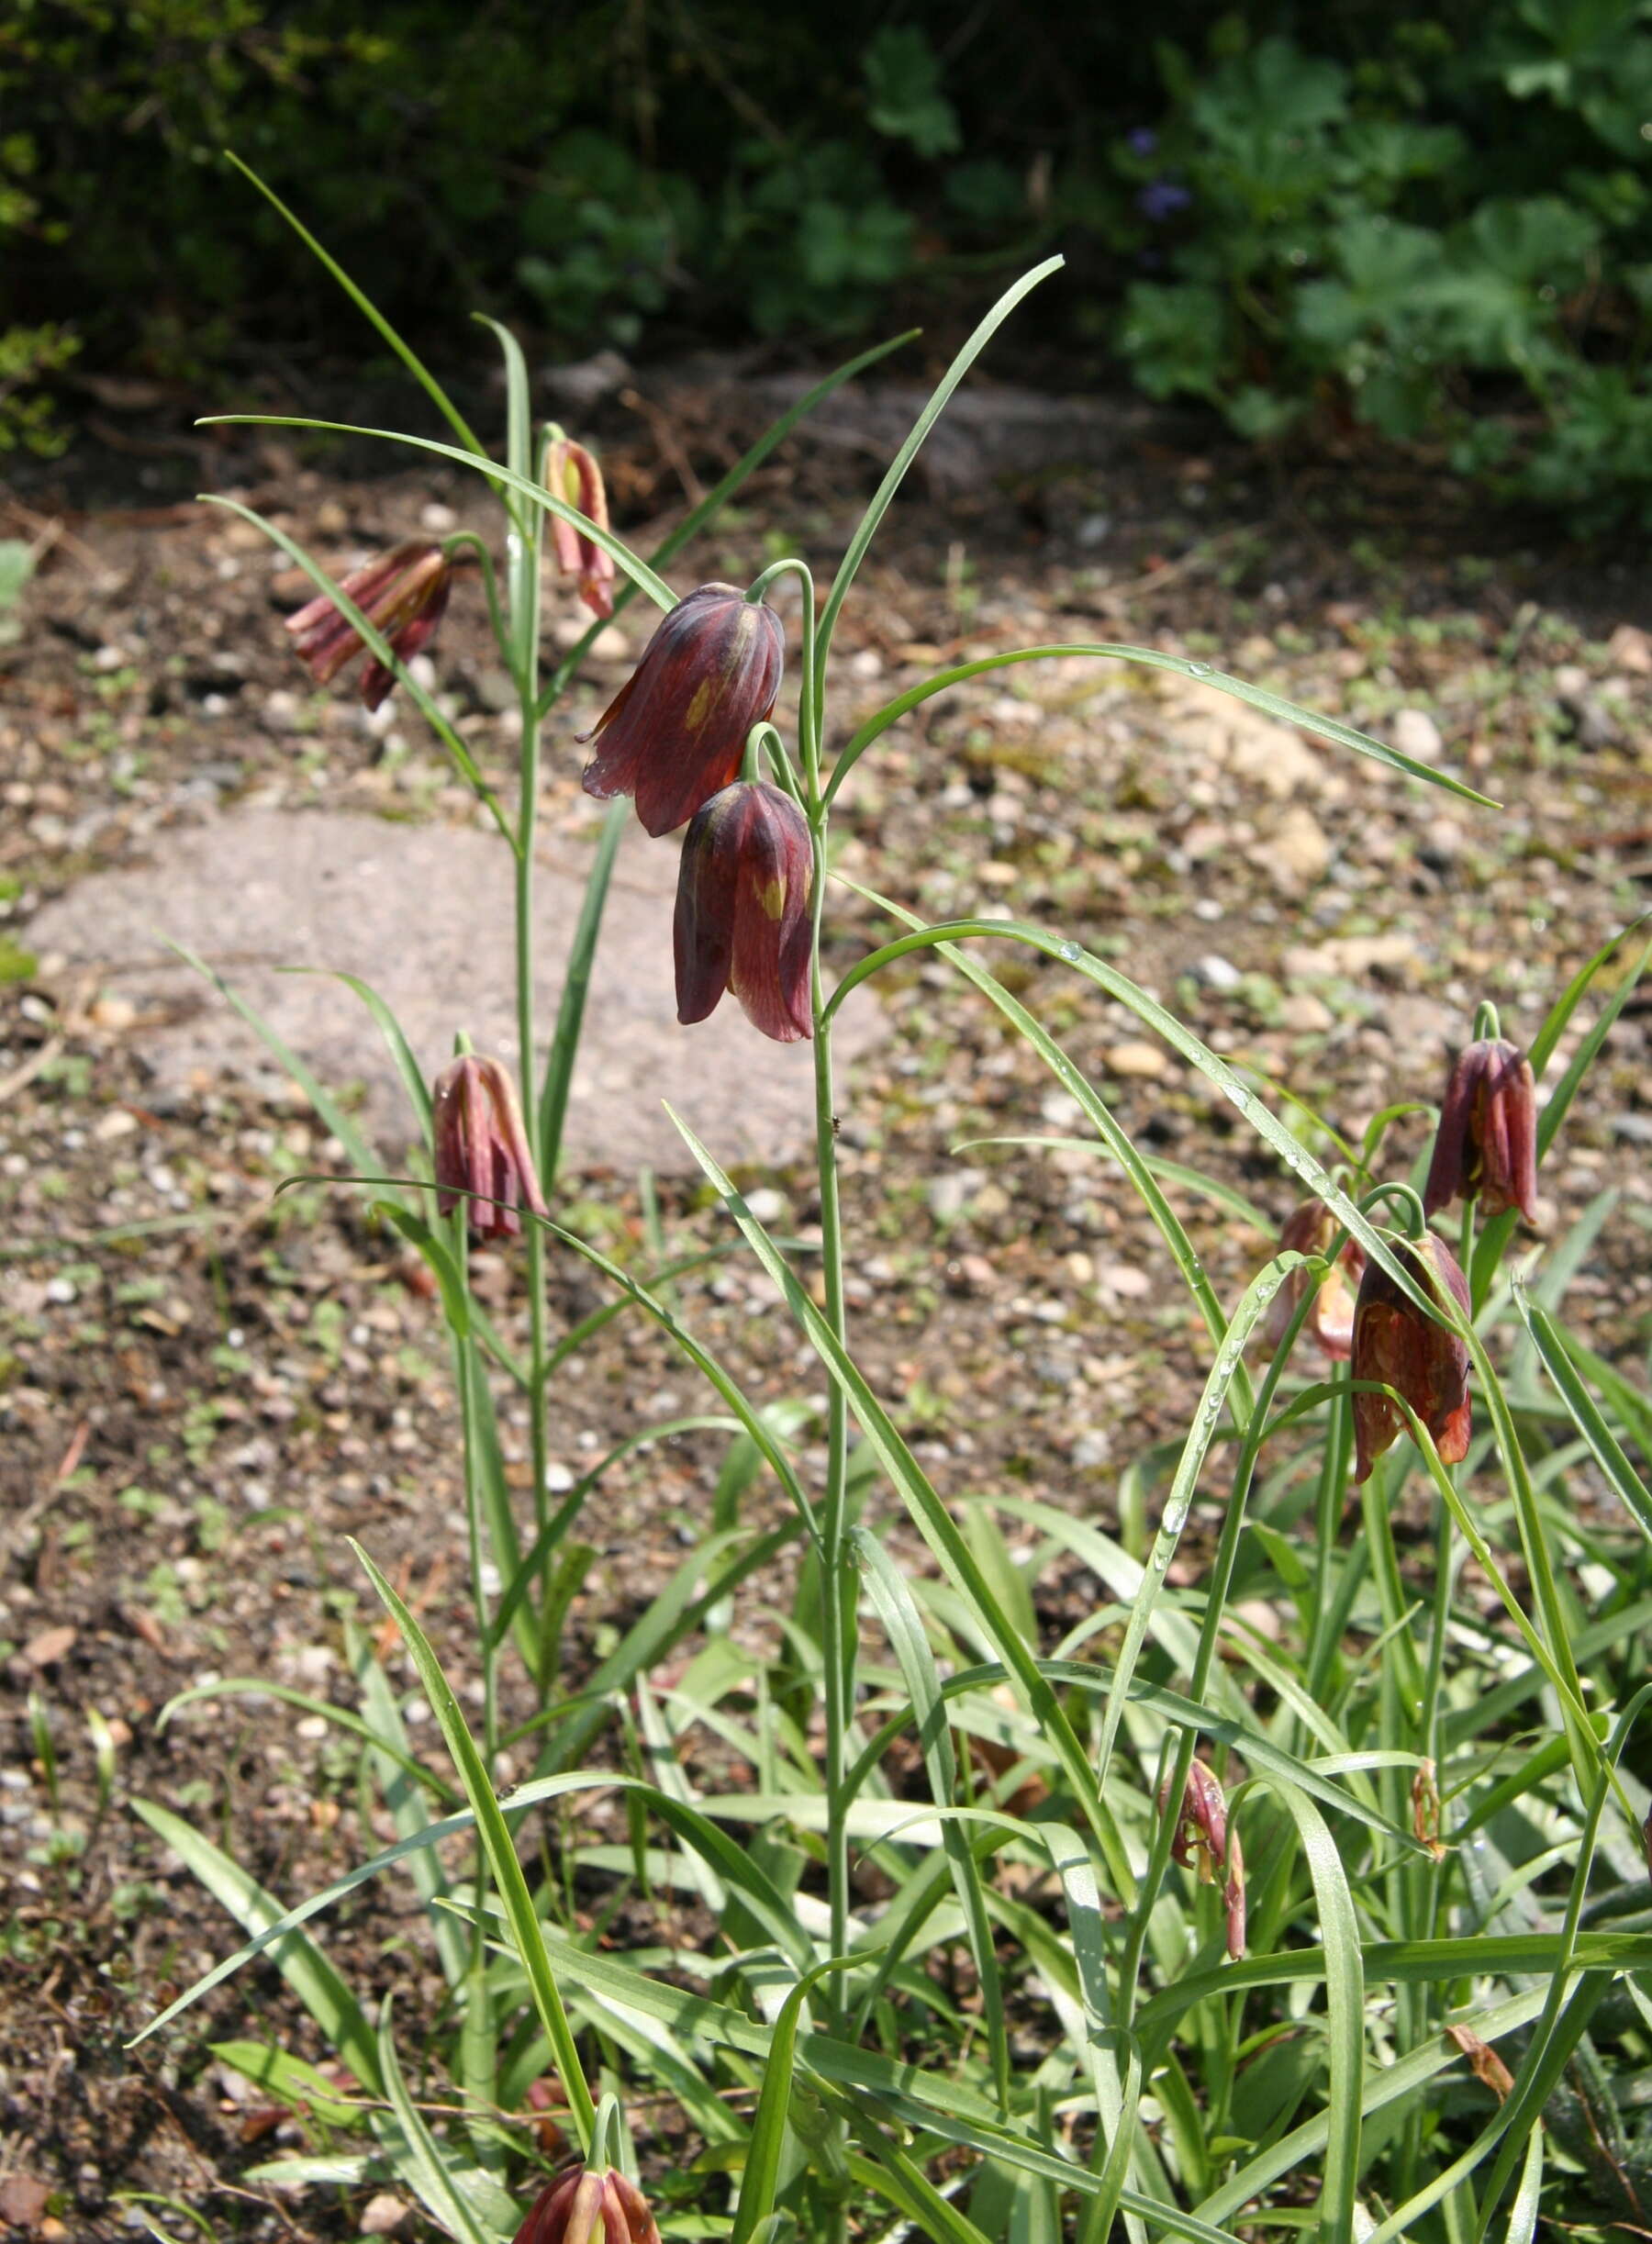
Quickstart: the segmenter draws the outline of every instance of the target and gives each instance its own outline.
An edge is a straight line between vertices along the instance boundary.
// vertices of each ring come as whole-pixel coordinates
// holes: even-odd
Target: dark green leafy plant
[[[1212,68],[1199,70],[1179,49],[1161,51],[1170,110],[1161,132],[1119,152],[1125,174],[1144,181],[1138,205],[1151,219],[1155,181],[1178,181],[1176,232],[1162,255],[1172,278],[1136,279],[1128,295],[1122,349],[1151,394],[1205,396],[1245,435],[1271,438],[1312,412],[1343,414],[1386,438],[1426,444],[1508,496],[1566,508],[1587,523],[1652,511],[1646,407],[1638,376],[1652,333],[1646,261],[1652,249],[1652,195],[1645,178],[1652,17],[1645,0],[1501,0],[1452,41],[1402,24],[1356,69],[1277,34],[1250,44],[1224,30]]]

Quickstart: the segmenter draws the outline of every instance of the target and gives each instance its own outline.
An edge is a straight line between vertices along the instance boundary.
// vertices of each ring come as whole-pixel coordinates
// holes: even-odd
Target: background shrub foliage
[[[1327,10],[1262,0],[1214,23],[1201,0],[1163,0],[1149,46],[1130,11],[958,10],[852,0],[826,11],[769,9],[752,0],[640,0],[626,7],[419,0],[368,15],[343,0],[16,0],[0,27],[0,232],[13,285],[0,354],[0,444],[51,442],[28,382],[62,367],[70,352],[192,379],[279,329],[331,349],[338,312],[257,198],[228,187],[216,151],[230,143],[301,209],[394,318],[418,332],[429,304],[458,296],[540,329],[562,353],[774,335],[845,335],[1049,246],[1066,250],[1088,286],[1076,336],[1100,378],[1119,357],[1149,394],[1204,397],[1249,437],[1356,426],[1425,446],[1500,490],[1593,521],[1652,511],[1652,404],[1642,377],[1652,317],[1652,0],[1464,0],[1425,12],[1370,0]]]

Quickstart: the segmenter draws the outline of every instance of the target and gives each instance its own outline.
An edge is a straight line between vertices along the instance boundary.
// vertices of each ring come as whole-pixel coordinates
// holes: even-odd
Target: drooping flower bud
[[[1471,1430],[1468,1349],[1458,1334],[1423,1312],[1377,1262],[1371,1261],[1361,1279],[1355,1312],[1350,1372],[1355,1381],[1379,1381],[1401,1395],[1429,1432],[1443,1463],[1459,1463],[1468,1453]],[[1454,1302],[1467,1320],[1471,1314],[1469,1289],[1454,1255],[1435,1234],[1426,1234],[1417,1241],[1395,1237],[1390,1243],[1394,1255],[1426,1292]],[[1364,1483],[1377,1459],[1407,1427],[1402,1412],[1388,1395],[1356,1391],[1353,1398],[1356,1446],[1356,1481]]]
[[[1301,1328],[1333,1360],[1346,1360],[1352,1345],[1355,1292],[1367,1265],[1364,1248],[1348,1236],[1326,1275],[1317,1282],[1300,1266],[1291,1271],[1275,1297],[1266,1330],[1267,1347],[1277,1353],[1301,1300],[1312,1287],[1315,1297]],[[1323,1257],[1341,1226],[1326,1204],[1315,1197],[1300,1203],[1287,1218],[1281,1232],[1280,1247]]]
[[[663,619],[629,680],[582,742],[600,736],[600,747],[583,775],[585,791],[600,798],[631,794],[644,829],[655,837],[675,830],[737,776],[750,729],[772,715],[784,666],[784,634],[778,616],[766,605],[751,603],[733,586],[710,583],[689,594]]]
[[[605,548],[564,519],[553,515],[550,518],[553,548],[561,575],[575,578],[579,597],[597,617],[606,619],[613,614],[612,587],[616,573],[615,561]],[[593,524],[605,530],[609,527],[605,485],[597,461],[585,446],[562,438],[549,445],[545,471],[546,487],[553,496],[577,508]]]
[[[726,988],[733,991],[754,1027],[776,1042],[794,1042],[811,1035],[810,977],[812,848],[807,821],[791,798],[770,783],[738,781],[722,788],[696,813],[682,845],[674,929],[678,1021],[687,1025],[709,1016]]]
[[[416,540],[402,544],[340,580],[340,587],[383,635],[404,664],[430,642],[447,606],[453,564],[440,545]],[[285,620],[296,651],[318,685],[327,685],[365,645],[359,632],[327,595],[320,595]],[[374,656],[362,674],[362,700],[370,710],[378,709],[395,684],[394,674]]]
[[[580,2165],[552,2183],[541,2194],[516,2235],[513,2244],[660,2244],[659,2231],[646,2202],[637,2185],[613,2167],[597,2174]]]
[[[1200,1884],[1222,1884],[1228,1956],[1235,1961],[1244,1954],[1245,1933],[1245,1900],[1244,1862],[1236,1827],[1231,1827],[1222,1785],[1207,1766],[1196,1759],[1191,1763],[1177,1818],[1170,1857],[1179,1867],[1195,1870]],[[1161,1815],[1170,1811],[1168,1778],[1158,1797]]]
[[[448,1215],[466,1193],[483,1196],[466,1200],[467,1222],[474,1238],[519,1237],[522,1229],[519,1209],[525,1206],[541,1218],[547,1213],[511,1078],[499,1060],[466,1054],[455,1058],[438,1077],[434,1089],[434,1167],[439,1213]]]
[[[1535,1224],[1536,1164],[1536,1109],[1534,1074],[1525,1055],[1502,1038],[1474,1041],[1459,1055],[1448,1079],[1423,1197],[1424,1211],[1431,1215],[1458,1198],[1479,1200],[1487,1218],[1517,1207],[1528,1223]]]

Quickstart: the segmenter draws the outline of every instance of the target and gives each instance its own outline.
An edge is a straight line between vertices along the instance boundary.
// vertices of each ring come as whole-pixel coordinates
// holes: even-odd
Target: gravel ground
[[[60,525],[0,664],[0,2219],[43,2238],[125,2234],[116,2190],[159,2189],[206,2210],[220,2235],[322,2239],[359,2233],[369,2205],[322,2191],[279,2205],[236,2177],[298,2132],[206,2051],[206,2039],[259,2029],[316,2060],[325,2053],[272,1971],[230,1982],[182,2028],[128,2051],[127,2037],[232,1943],[229,1923],[128,1811],[139,1795],[186,1814],[285,1898],[334,1878],[367,1848],[347,1739],[296,1709],[229,1697],[157,1721],[173,1693],[218,1677],[257,1674],[349,1704],[343,1628],[379,1621],[343,1536],[356,1535],[403,1586],[462,1680],[473,1680],[449,1358],[421,1270],[347,1192],[277,1184],[344,1159],[300,1099],[213,1066],[158,1091],[145,1050],[157,1021],[30,944],[38,907],[96,868],[141,863],[179,826],[239,809],[474,825],[474,809],[398,703],[370,721],[343,689],[316,695],[283,644],[293,574],[243,522],[172,497],[173,463],[125,508],[58,509],[38,490],[0,532]],[[842,620],[833,736],[937,665],[1021,643],[1126,639],[1208,661],[1376,731],[1502,801],[1493,813],[1408,783],[1182,680],[1071,656],[987,676],[929,703],[877,746],[846,793],[838,869],[933,918],[980,909],[1052,926],[1122,967],[1261,1081],[1310,1099],[1351,1136],[1397,1100],[1432,1100],[1483,995],[1524,1038],[1579,965],[1645,908],[1652,864],[1652,644],[1622,575],[1479,526],[1424,482],[1381,487],[1351,473],[1258,488],[1238,459],[1169,451],[1144,433],[1109,469],[1016,476],[899,506]],[[1206,1361],[1183,1294],[1119,1177],[1092,1147],[978,1144],[1079,1132],[1077,1105],[943,962],[903,961],[882,983],[887,1033],[849,1073],[839,1099],[855,1347],[943,1493],[1040,1497],[1116,1525],[1122,1468],[1179,1428]],[[1650,1326],[1647,1012],[1633,999],[1543,1173],[1542,1238],[1555,1242],[1602,1191],[1619,1195],[1568,1301],[1593,1345],[1643,1378]],[[1278,1164],[1133,1016],[1057,963],[1005,945],[981,950],[1152,1151],[1212,1171],[1276,1224],[1291,1204]],[[456,476],[357,474],[354,458],[234,438],[177,468],[270,512],[335,565],[396,537],[486,518]],[[638,1452],[609,1474],[583,1526],[598,1555],[570,1619],[570,1667],[588,1669],[703,1530],[723,1443],[693,1434]],[[675,582],[744,576],[795,544],[824,573],[847,537],[871,470],[797,440]],[[648,1423],[705,1407],[691,1371],[632,1318],[619,1318],[570,1361],[553,1412],[559,1476]],[[683,1312],[761,1400],[821,1401],[823,1380],[761,1274],[736,1256],[681,1282]],[[592,1168],[566,1180],[564,1219],[630,1266],[727,1235],[694,1183]],[[328,1948],[352,1982],[414,2015],[438,1982],[410,1893],[385,1887],[340,1911]],[[472,586],[459,592],[433,653],[433,675],[483,768],[508,785],[512,732]],[[617,516],[641,544],[748,430],[709,405],[688,461],[630,436],[610,446]],[[605,636],[547,754],[546,835],[575,842],[593,827],[571,733],[623,677],[639,636],[630,614]],[[1268,1232],[1180,1191],[1173,1196],[1228,1300],[1269,1248]],[[818,1213],[806,1167],[742,1168],[772,1224],[805,1238]],[[521,1269],[504,1253],[477,1257],[477,1284],[508,1333],[521,1327]],[[846,890],[832,907],[834,969],[882,935],[873,910]],[[742,1591],[740,1627],[769,1643],[789,1581],[776,1568]],[[553,1331],[602,1301],[584,1266],[553,1259]],[[503,1400],[507,1476],[528,1502],[526,1423]],[[1080,1613],[1094,1586],[1068,1574],[1039,1587],[1046,1618]],[[113,1781],[100,1786],[90,1719],[113,1739]],[[1396,1165],[1421,1150],[1424,1117],[1392,1133]],[[806,1473],[824,1462],[819,1422],[801,1429]]]

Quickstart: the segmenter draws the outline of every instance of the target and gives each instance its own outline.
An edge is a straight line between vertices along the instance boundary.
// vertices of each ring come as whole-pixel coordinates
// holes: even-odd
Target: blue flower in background
[[[1189,205],[1191,198],[1189,190],[1174,177],[1166,176],[1148,182],[1138,192],[1135,199],[1138,210],[1151,222],[1162,222]]]

